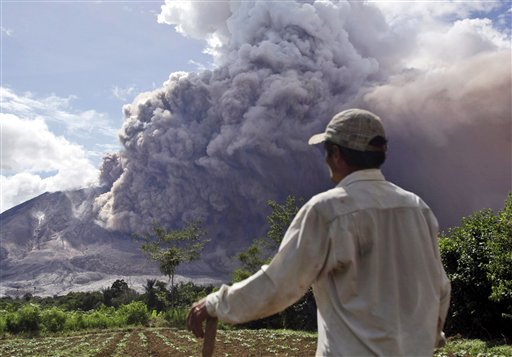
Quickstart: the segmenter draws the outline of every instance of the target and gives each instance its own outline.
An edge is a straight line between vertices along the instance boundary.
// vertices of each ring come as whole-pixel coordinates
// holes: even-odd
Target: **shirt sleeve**
[[[302,297],[315,280],[324,265],[329,248],[327,233],[328,229],[327,224],[318,212],[314,205],[306,204],[299,212],[286,232],[278,252],[271,261],[269,265],[264,266],[256,273],[245,280],[230,286],[222,285],[220,290],[207,296],[206,305],[209,314],[217,317],[222,321],[236,324],[250,321],[268,316],[281,311]]]

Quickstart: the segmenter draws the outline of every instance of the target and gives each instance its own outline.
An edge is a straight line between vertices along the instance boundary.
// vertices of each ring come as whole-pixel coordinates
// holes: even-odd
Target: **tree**
[[[296,198],[292,196],[288,196],[283,204],[270,200],[267,203],[272,210],[271,214],[267,217],[267,223],[269,227],[267,233],[263,238],[255,239],[251,245],[244,251],[238,254],[238,259],[241,263],[241,267],[235,270],[232,277],[234,282],[243,280],[250,276],[260,269],[262,265],[268,263],[277,250],[290,224],[304,202],[303,198]]]
[[[150,233],[144,234],[141,238],[143,242],[141,248],[148,258],[157,262],[162,273],[168,277],[171,283],[171,291],[174,286],[174,278],[178,265],[196,260],[200,257],[200,253],[204,246],[209,241],[203,238],[207,234],[201,227],[201,222],[197,221],[193,221],[186,224],[185,228],[173,231],[169,231],[155,223],[152,228]]]
[[[471,337],[487,338],[491,337],[512,336],[512,196],[512,192],[505,201],[504,209],[496,213],[489,209],[485,209],[474,213],[470,216],[463,218],[460,226],[452,228],[440,238],[440,251],[443,262],[452,286],[451,302],[446,325],[447,332],[451,334],[459,333]]]
[[[158,312],[164,311],[166,307],[166,304],[168,292],[165,286],[165,283],[154,279],[148,279],[144,287],[146,295],[145,298],[147,307],[149,311],[155,310]]]
[[[103,301],[106,306],[111,306],[118,307],[122,305],[127,304],[131,302],[137,298],[137,293],[133,289],[129,288],[128,284],[122,279],[117,279],[110,288],[105,289],[102,291],[103,297]]]

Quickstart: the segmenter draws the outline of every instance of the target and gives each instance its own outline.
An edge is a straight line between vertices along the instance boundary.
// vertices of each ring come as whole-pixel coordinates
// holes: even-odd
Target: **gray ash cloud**
[[[437,211],[442,224],[455,224],[462,215],[487,206],[499,207],[510,189],[510,66],[496,64],[510,63],[510,54],[497,48],[484,47],[487,55],[474,56],[434,74],[426,70],[406,70],[402,58],[414,51],[417,40],[411,33],[399,33],[377,7],[357,2],[192,2],[187,8],[169,1],[162,9],[159,21],[177,26],[188,37],[207,38],[216,68],[195,73],[173,73],[161,88],[140,95],[124,109],[125,120],[119,136],[123,147],[119,153],[107,156],[101,168],[101,180],[108,191],[96,198],[95,204],[100,219],[107,228],[128,231],[141,231],[154,221],[176,228],[189,219],[203,219],[212,235],[233,242],[246,242],[262,233],[269,199],[283,200],[289,194],[308,197],[330,186],[321,151],[307,145],[307,137],[322,130],[333,114],[342,109],[355,105],[373,110],[382,117],[390,135],[390,159],[384,170],[388,178],[420,193]],[[491,69],[492,76],[475,75]]]

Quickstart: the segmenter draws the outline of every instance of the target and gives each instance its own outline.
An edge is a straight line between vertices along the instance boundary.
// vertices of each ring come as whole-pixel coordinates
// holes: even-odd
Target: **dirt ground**
[[[195,338],[187,331],[168,328],[141,328],[106,331],[98,333],[78,333],[68,336],[41,337],[28,339],[20,338],[0,340],[0,356],[10,357],[79,356],[112,357],[123,356],[143,357],[178,356],[201,356],[202,341]],[[233,357],[245,356],[249,357],[272,356],[314,356],[316,347],[316,337],[312,334],[289,331],[257,330],[220,330],[217,334],[214,356]]]

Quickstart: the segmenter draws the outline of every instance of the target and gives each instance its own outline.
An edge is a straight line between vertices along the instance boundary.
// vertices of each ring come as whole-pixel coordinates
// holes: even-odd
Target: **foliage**
[[[300,208],[304,203],[304,198],[296,198],[292,196],[288,196],[283,204],[280,204],[275,201],[269,200],[268,204],[272,210],[271,214],[267,217],[267,221],[269,228],[266,237],[271,246],[277,248],[280,244],[285,234],[293,219],[298,212]]]
[[[179,307],[173,307],[175,308],[168,309],[164,314],[164,318],[167,322],[169,326],[176,328],[184,329],[186,326],[186,320],[189,310],[189,308]]]
[[[244,251],[238,254],[238,258],[242,266],[233,272],[232,278],[234,282],[244,280],[259,270],[263,264],[268,263],[277,250],[288,228],[304,201],[302,198],[298,199],[289,195],[283,204],[273,201],[268,201],[268,205],[272,210],[271,214],[267,217],[267,221],[269,228],[265,237],[256,240]],[[307,293],[297,302],[278,314],[257,321],[253,321],[242,325],[242,327],[251,328],[280,328],[295,329],[313,331],[317,329],[316,318],[316,305],[313,294],[310,288]]]
[[[132,289],[128,285],[123,279],[119,280],[119,279],[113,282],[112,287],[102,290],[103,299],[103,303],[107,306],[111,306],[118,307],[122,305],[127,304],[138,298],[138,294]]]
[[[451,281],[452,286],[451,303],[446,325],[446,331],[450,334],[459,333],[468,336],[489,338],[495,336],[512,336],[512,194],[509,194],[503,210],[496,213],[489,209],[481,210],[463,219],[460,226],[450,229],[446,235],[440,237],[440,251],[444,266]]]
[[[202,341],[193,337],[190,332],[183,329],[169,328],[144,328],[112,329],[100,332],[92,331],[66,332],[33,339],[4,337],[0,341],[0,356],[139,356],[196,356],[201,355]],[[217,332],[216,355],[229,356],[311,356],[315,354],[317,334],[300,331],[280,330],[221,330]],[[504,344],[504,341],[465,340],[460,338],[449,338],[446,346],[435,351],[434,357],[512,356],[512,346]]]
[[[41,316],[40,310],[39,306],[32,304],[27,304],[22,307],[17,311],[8,313],[6,317],[6,328],[8,332],[13,333],[17,333],[38,334],[40,330]]]
[[[283,322],[282,326],[287,329],[291,329],[307,331],[317,331],[317,308],[312,289],[310,288],[306,294],[297,302],[289,307],[280,314],[283,316]]]
[[[52,308],[48,309],[42,311],[41,318],[44,329],[50,332],[56,332],[64,330],[65,325],[67,317],[66,318],[66,313],[62,310],[53,306]]]
[[[267,233],[263,238],[255,239],[251,245],[244,251],[238,254],[238,258],[242,266],[234,271],[232,277],[233,281],[237,282],[245,279],[259,270],[262,265],[268,263],[273,255],[276,253],[285,233],[304,201],[301,197],[298,199],[292,196],[288,196],[283,204],[271,200],[267,203],[272,210],[271,214],[267,217],[267,223],[269,227]]]
[[[139,301],[135,301],[127,305],[123,305],[119,310],[119,312],[123,317],[128,325],[138,325],[136,324],[144,325],[148,325],[149,319],[148,309],[144,303]]]
[[[167,306],[167,296],[168,292],[165,286],[164,282],[153,279],[148,279],[144,287],[145,291],[145,300],[148,310],[151,311],[155,310],[158,312],[165,310]]]
[[[103,305],[96,310],[91,310],[86,312],[80,311],[76,311],[68,312],[64,330],[67,331],[77,331],[87,329],[103,329],[115,327],[120,327],[126,325],[126,319],[113,307],[107,307]]]
[[[191,282],[178,284],[168,291],[164,282],[155,280],[148,280],[145,294],[139,295],[122,280],[116,280],[111,287],[100,292],[78,293],[70,293],[64,296],[55,296],[42,298],[35,296],[28,302],[24,299],[0,298],[0,334],[36,334],[40,331],[46,333],[55,333],[65,331],[76,331],[90,329],[103,329],[133,325],[171,326],[183,328],[190,304],[212,292],[214,288],[211,284],[207,286],[196,285]],[[94,297],[95,308],[84,311],[82,303],[90,297]],[[150,289],[153,289],[161,309],[149,304],[151,296]],[[109,292],[113,305],[109,306],[102,303],[105,291]],[[125,303],[117,304],[120,298],[125,299]],[[174,298],[174,306],[169,302]],[[75,306],[77,309],[68,309]]]
[[[83,327],[87,329],[105,329],[116,325],[112,323],[112,319],[110,316],[103,313],[101,311],[95,310],[84,314],[82,319],[83,323]]]
[[[196,285],[191,282],[186,283],[181,283],[178,285],[173,287],[170,293],[174,302],[174,306],[179,307],[189,308],[194,302],[206,296],[213,291],[214,287],[212,285],[204,286]]]
[[[453,338],[449,338],[445,346],[435,351],[434,357],[448,357],[483,356],[512,356],[512,346],[504,344],[504,341],[500,340],[494,340],[486,341],[475,339],[463,339],[459,337],[455,337]]]
[[[7,311],[5,310],[0,310],[0,335],[5,333],[7,330],[6,321]]]
[[[155,223],[152,228],[151,232],[139,237],[143,242],[141,248],[148,258],[158,262],[160,270],[164,275],[168,276],[171,282],[171,286],[174,286],[174,277],[177,267],[183,263],[193,261],[198,259],[201,251],[207,241],[203,238],[206,233],[201,227],[201,222],[197,221],[189,222],[182,230],[169,231]]]

